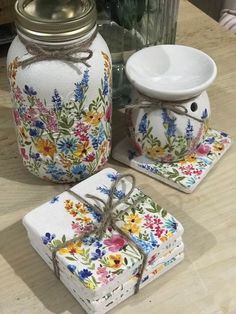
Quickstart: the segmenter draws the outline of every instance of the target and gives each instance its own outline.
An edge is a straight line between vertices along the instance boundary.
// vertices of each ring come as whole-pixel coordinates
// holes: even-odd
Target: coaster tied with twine
[[[48,45],[31,42],[19,35],[18,36],[20,40],[24,45],[28,53],[26,55],[30,54],[32,56],[27,56],[25,59],[18,61],[18,66],[23,68],[29,65],[38,61],[49,60],[60,60],[75,63],[81,63],[90,68],[90,65],[86,62],[93,57],[93,51],[89,48],[93,41],[97,35],[97,29],[88,39],[84,41],[79,43],[69,44],[65,44],[65,47],[61,47],[59,48],[54,46],[54,47]],[[79,56],[80,53],[88,54],[85,56]]]
[[[112,227],[116,231],[123,237],[124,237],[130,246],[134,249],[138,251],[142,259],[142,262],[139,269],[137,282],[135,286],[135,295],[139,290],[144,270],[146,266],[148,257],[141,246],[137,245],[133,239],[126,233],[116,225],[116,218],[113,211],[122,203],[125,203],[134,190],[135,188],[135,177],[129,173],[124,175],[119,175],[113,183],[108,197],[108,201],[106,202],[102,199],[98,197],[93,195],[87,194],[86,197],[92,200],[100,202],[105,207],[103,208],[97,205],[91,204],[73,191],[72,190],[68,190],[69,193],[73,194],[76,198],[80,200],[86,205],[93,208],[97,214],[102,215],[102,220],[100,225],[95,227],[93,231],[85,233],[84,234],[67,241],[53,249],[52,254],[52,259],[54,270],[55,275],[60,279],[60,271],[57,260],[56,255],[59,250],[66,247],[69,243],[74,242],[81,241],[85,238],[94,234],[94,239],[100,240],[105,234],[108,227]],[[115,200],[115,195],[116,189],[119,183],[122,179],[128,177],[132,179],[131,188],[122,199]],[[126,208],[126,210],[137,205],[147,197],[146,195],[142,195],[133,203]],[[117,215],[119,216],[123,211]]]
[[[201,123],[205,123],[206,119],[200,119],[190,114],[189,115],[188,109],[184,106],[183,101],[168,102],[168,101],[159,100],[155,98],[149,97],[140,93],[138,93],[140,97],[134,103],[127,106],[126,105],[126,109],[141,108],[147,108],[156,107],[161,109],[168,110],[172,112],[177,114],[186,116],[192,119]],[[185,101],[189,103],[189,99]]]

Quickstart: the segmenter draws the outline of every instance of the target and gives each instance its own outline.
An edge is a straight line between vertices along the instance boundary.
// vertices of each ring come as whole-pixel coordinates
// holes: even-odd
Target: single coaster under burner
[[[186,193],[192,193],[207,174],[230,147],[232,143],[231,138],[224,132],[217,131],[213,129],[208,129],[205,139],[197,148],[196,154],[185,157],[185,160],[172,163],[163,163],[154,161],[142,155],[141,156],[133,149],[129,138],[127,137],[114,147],[112,154],[112,157],[116,160],[121,162],[133,168],[167,184]]]

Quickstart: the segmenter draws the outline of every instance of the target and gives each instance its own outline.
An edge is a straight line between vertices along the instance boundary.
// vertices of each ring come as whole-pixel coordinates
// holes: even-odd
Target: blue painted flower
[[[81,85],[85,86],[83,87],[88,87],[89,79],[89,71],[90,70],[86,69],[83,74],[83,77],[81,81]]]
[[[224,137],[228,137],[228,134],[222,131],[219,133]]]
[[[93,236],[87,236],[83,237],[81,241],[86,245],[90,246],[94,243],[95,239]]]
[[[75,88],[74,93],[75,101],[81,102],[84,98],[84,88],[88,87],[89,77],[89,70],[85,70],[81,82],[79,82],[75,83]]]
[[[41,121],[38,120],[34,122],[34,126],[40,129],[44,129],[45,127],[44,123]]]
[[[59,201],[59,196],[54,196],[56,197],[53,197],[50,201],[51,204],[53,204]]]
[[[201,118],[202,119],[204,120],[205,119],[208,117],[208,112],[206,108],[205,108],[202,113]]]
[[[138,155],[137,154],[135,151],[129,150],[128,151],[128,159],[131,160]]]
[[[83,174],[86,170],[86,166],[84,164],[80,164],[78,165],[74,165],[71,170],[74,175],[79,175]]]
[[[79,277],[82,281],[87,278],[91,276],[92,276],[92,272],[87,269],[83,269],[82,271],[78,272]]]
[[[48,243],[52,243],[51,242],[56,236],[55,234],[51,234],[48,232],[46,233],[45,234],[45,235],[41,237],[42,240],[44,245],[47,245]]]
[[[76,268],[76,266],[71,264],[67,265],[68,270],[73,273],[75,272]]]
[[[29,132],[30,136],[34,137],[38,137],[39,135],[39,133],[37,129],[30,129]]]
[[[102,193],[107,195],[111,195],[111,189],[108,188],[104,186],[102,187],[98,187],[97,190],[98,190]],[[125,193],[123,191],[115,189],[114,191],[114,195],[119,199],[121,199],[125,197]]]
[[[30,157],[36,161],[37,161],[41,160],[40,155],[39,153],[30,153]]]
[[[139,125],[138,131],[143,135],[147,132],[147,121],[148,123],[147,118],[147,113],[145,113],[142,118]]]
[[[186,130],[186,138],[187,140],[191,140],[193,137],[193,125],[191,123],[190,119],[188,119]]]
[[[75,138],[63,138],[63,140],[62,138],[58,144],[58,146],[59,150],[65,154],[73,153],[76,150],[77,146],[77,142]]]
[[[102,144],[105,138],[105,135],[103,123],[100,123],[98,134],[98,136],[96,137],[91,134],[90,135],[90,136],[92,140],[92,145],[95,150],[99,149],[98,148],[98,146]]]
[[[125,197],[125,193],[123,191],[115,189],[114,194],[119,200]]]
[[[80,83],[75,83],[75,86],[74,95],[76,103],[77,101],[79,102],[83,100],[84,98],[84,92],[82,87]]]
[[[131,234],[131,237],[135,243],[143,249],[145,253],[149,253],[153,249],[151,244],[150,243],[139,238],[138,237]]]
[[[94,251],[96,252],[92,252],[91,257],[92,255],[91,260],[94,261],[103,257],[105,254],[106,253],[105,250],[101,250],[98,248]]]
[[[103,88],[103,93],[102,91],[103,95],[103,96],[107,96],[109,91],[109,88],[108,77],[107,73],[104,73],[104,77]]]
[[[178,224],[174,218],[173,217],[169,218],[167,221],[166,219],[165,226],[170,232],[174,233],[177,229]]]
[[[116,181],[118,179],[119,175],[118,173],[108,173],[107,176],[111,181]]]
[[[32,88],[34,87],[30,87],[27,85],[26,84],[23,90],[26,95],[30,96],[34,96],[38,93]]]
[[[97,241],[93,241],[95,242],[93,243],[95,247],[100,248],[102,247],[102,243],[98,240],[95,240]]]
[[[54,108],[55,111],[60,111],[62,108],[62,101],[60,96],[57,90],[58,89],[54,89],[54,93],[52,97],[52,101]]]
[[[166,130],[166,132],[167,136],[172,137],[170,136],[175,136],[176,130],[176,126],[175,122],[176,118],[175,117],[171,118],[166,109],[163,109],[162,112],[163,124]]]
[[[150,236],[151,246],[154,248],[159,247],[158,241],[156,239],[153,233],[151,232]]]
[[[61,169],[57,167],[55,163],[51,163],[47,165],[47,169],[46,173],[51,175],[53,179],[57,180],[56,181],[60,180],[61,177],[67,173],[65,172]]]
[[[87,207],[88,210],[96,221],[99,222],[101,222],[102,218],[102,215],[94,210],[92,207]]]
[[[215,138],[214,137],[211,137],[207,138],[203,141],[206,143],[211,144],[215,142]]]

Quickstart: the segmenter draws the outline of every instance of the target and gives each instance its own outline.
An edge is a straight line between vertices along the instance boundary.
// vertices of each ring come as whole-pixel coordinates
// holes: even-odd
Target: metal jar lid
[[[82,37],[92,30],[96,24],[96,8],[94,0],[17,0],[15,6],[16,19],[15,20],[17,27],[21,33],[33,39],[43,41],[58,42],[67,41]]]

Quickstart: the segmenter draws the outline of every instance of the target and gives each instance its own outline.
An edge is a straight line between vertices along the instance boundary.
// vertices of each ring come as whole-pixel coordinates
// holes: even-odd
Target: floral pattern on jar
[[[111,103],[111,64],[109,56],[104,52],[102,52],[102,57],[104,61],[104,76],[93,100],[88,103],[86,98],[90,87],[90,69],[88,68],[82,73],[80,81],[76,82],[70,87],[73,92],[73,99],[68,101],[63,101],[59,91],[56,87],[51,92],[51,102],[47,103],[45,99],[40,99],[36,87],[29,85],[25,85],[23,89],[19,87],[16,80],[18,65],[18,56],[8,65],[8,75],[11,87],[12,95],[12,100],[14,104],[13,115],[17,129],[17,134],[19,149],[24,164],[32,174],[56,182],[73,182],[82,180],[100,169],[106,162],[110,153],[112,104]]]

